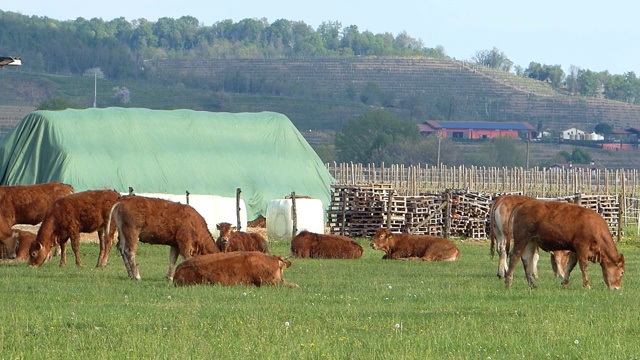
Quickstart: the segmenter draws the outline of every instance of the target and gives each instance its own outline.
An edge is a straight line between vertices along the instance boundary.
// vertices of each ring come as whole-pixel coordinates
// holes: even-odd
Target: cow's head
[[[51,248],[46,246],[39,242],[34,242],[31,246],[29,250],[29,266],[34,267],[40,267],[43,263],[51,258]]]
[[[216,227],[219,232],[219,236],[216,242],[216,244],[221,252],[227,252],[229,244],[229,239],[232,233],[236,231],[236,227],[230,225],[232,224],[225,222],[216,224]]]
[[[385,228],[378,228],[370,244],[371,248],[377,250],[381,250],[386,251],[393,246],[393,235],[391,231]]]
[[[610,263],[602,260],[601,265],[604,280],[609,289],[616,290],[620,289],[621,285],[621,281],[625,271],[625,262],[624,255],[620,254],[617,260]]]
[[[20,240],[20,236],[18,231],[14,230],[11,237],[7,239],[1,244],[3,248],[4,256],[5,258],[14,259],[16,258]]]

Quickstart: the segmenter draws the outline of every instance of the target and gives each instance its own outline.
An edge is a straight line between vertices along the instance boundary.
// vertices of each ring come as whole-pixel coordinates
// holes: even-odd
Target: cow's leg
[[[521,258],[527,280],[531,288],[536,288],[534,278],[536,263],[538,256],[537,252],[538,248],[537,244],[533,242],[529,242],[526,246],[523,254]]]
[[[61,258],[60,262],[60,266],[65,266],[66,264],[66,244],[68,239],[58,239],[58,241],[60,248],[60,254]]]
[[[554,273],[555,276],[559,277],[564,278],[565,273],[564,268],[562,262],[564,257],[563,252],[564,251],[559,251],[555,252],[550,252],[550,258],[552,269]]]
[[[590,283],[588,279],[588,272],[589,262],[587,258],[580,256],[582,257],[578,257],[578,262],[582,273],[583,285],[588,289],[590,289]]]
[[[505,238],[502,234],[496,235],[497,243],[497,249],[499,256],[499,266],[497,275],[500,279],[504,278],[508,268],[507,259],[508,255],[506,249],[506,243]]]
[[[71,245],[75,258],[75,262],[77,267],[82,267],[82,264],[79,251],[80,240],[79,233],[75,233],[73,234],[72,234],[70,239],[71,243]]]
[[[111,249],[112,249],[115,238],[116,227],[114,226],[110,226],[109,229],[109,234],[103,233],[103,235],[105,243],[104,248],[104,252],[101,259],[100,260],[99,266],[103,267],[107,265],[108,257],[109,259]],[[101,250],[102,252],[102,247]]]
[[[100,245],[100,250],[98,260],[96,266],[97,267],[104,267],[106,264],[105,256],[107,244],[105,238],[104,228],[101,228],[97,230],[99,243]]]
[[[170,248],[169,263],[169,267],[167,272],[167,276],[168,280],[172,281],[173,280],[175,265],[177,261],[178,257],[180,253],[179,248],[175,246],[171,246]],[[187,258],[186,256],[185,259]]]
[[[509,259],[509,264],[507,272],[505,276],[505,283],[507,290],[511,285],[513,280],[513,276],[515,269],[517,265],[520,261],[528,243],[515,243],[514,241],[514,246],[511,252]]]
[[[569,256],[565,270],[563,280],[561,284],[564,287],[568,286],[570,274],[573,269],[577,263],[577,257],[576,253],[572,251],[572,252],[569,253]]]
[[[136,255],[138,240],[139,233],[130,231],[128,232],[122,231],[121,232],[119,228],[119,237],[120,251],[128,273],[129,277],[137,280],[141,280],[137,267],[136,260]]]
[[[538,264],[540,255],[539,254],[539,248],[536,244],[536,246],[533,252],[532,258],[532,262],[533,274],[534,278],[538,278]]]

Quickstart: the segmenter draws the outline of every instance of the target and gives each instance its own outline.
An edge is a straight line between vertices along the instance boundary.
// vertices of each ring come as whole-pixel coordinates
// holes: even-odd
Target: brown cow
[[[229,253],[221,253],[198,256],[184,261],[177,266],[174,279],[174,285],[213,284],[219,284],[225,286],[239,284],[260,286],[265,285],[280,285],[292,287],[299,287],[294,283],[286,282],[283,278],[283,271],[292,264],[285,258],[256,251],[237,251]]]
[[[101,248],[99,259],[96,266],[103,266],[107,263],[104,254],[103,247],[112,243],[116,227],[111,227],[110,233],[106,233],[106,227],[111,207],[121,198],[120,194],[113,190],[89,190],[67,196],[54,201],[46,213],[37,234],[36,242],[31,246],[29,266],[39,267],[50,257],[51,249],[56,244],[60,245],[61,260],[59,265],[66,266],[66,243],[70,239],[72,249],[74,253],[77,267],[82,267],[79,251],[80,233],[91,233],[97,231]]]
[[[23,262],[29,260],[29,252],[30,246],[34,243],[36,238],[36,234],[32,232],[18,229],[13,229],[12,240],[12,251],[16,254],[15,258],[11,259],[4,259],[1,261],[12,262]]]
[[[139,196],[133,196],[124,198],[113,206],[110,217],[114,218],[118,233],[118,246],[130,279],[141,280],[136,262],[136,252],[139,241],[150,244],[170,245],[169,269],[166,275],[169,280],[173,279],[174,268],[179,254],[186,260],[196,255],[215,253],[219,251],[203,217],[191,206],[166,200]]]
[[[292,256],[302,258],[320,258],[343,259],[359,259],[363,253],[363,248],[356,242],[350,238],[345,236],[334,234],[328,235],[315,233],[304,230],[295,236],[291,242],[291,250]]]
[[[606,222],[598,213],[575,204],[556,201],[532,200],[517,205],[511,213],[509,223],[509,238],[513,243],[513,249],[510,255],[509,267],[505,280],[506,287],[510,288],[513,278],[513,274],[518,261],[522,258],[526,276],[531,287],[535,288],[530,261],[525,263],[526,256],[522,257],[523,253],[531,249],[530,244],[535,244],[547,252],[561,250],[568,250],[572,251],[569,257],[562,286],[568,286],[570,274],[578,261],[582,272],[583,286],[590,288],[587,272],[589,261],[600,263],[605,283],[611,289],[619,289],[625,268],[624,256],[618,253]]]
[[[12,239],[13,232],[12,227],[17,224],[22,224],[35,225],[41,222],[47,209],[57,199],[71,194],[75,191],[72,186],[57,182],[32,185],[0,186],[0,242],[5,249],[9,250],[3,256],[7,258],[15,258],[15,246]],[[12,252],[9,248],[13,248]]]
[[[259,233],[248,233],[240,231],[236,231],[236,228],[229,223],[223,222],[216,225],[217,229],[219,230],[220,234],[216,242],[217,247],[221,252],[244,251],[259,251],[264,253],[268,253],[268,247],[267,242]]]
[[[491,251],[492,257],[495,252],[497,247],[497,251],[499,255],[499,264],[497,276],[501,279],[504,278],[508,265],[507,266],[508,229],[509,216],[513,208],[517,205],[526,201],[534,199],[535,198],[518,195],[502,195],[495,200],[492,204],[489,215],[490,221],[490,233]],[[564,277],[564,271],[569,255],[569,251],[558,251],[550,253],[552,268],[555,275],[559,277]],[[534,277],[538,277],[538,267],[539,253],[537,245],[533,251],[525,251],[524,256],[531,256]]]
[[[457,261],[460,256],[460,252],[453,242],[446,239],[427,235],[413,235],[405,233],[393,233],[389,230],[385,228],[378,228],[370,244],[373,249],[378,250],[383,250],[385,254],[382,259],[400,259],[430,261]]]

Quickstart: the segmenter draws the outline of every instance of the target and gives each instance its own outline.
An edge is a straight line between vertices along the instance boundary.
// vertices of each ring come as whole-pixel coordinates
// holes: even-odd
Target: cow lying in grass
[[[41,222],[49,206],[57,199],[71,194],[75,191],[72,186],[57,182],[43,184],[10,186],[0,186],[0,243],[2,250],[2,258],[15,258],[15,244],[13,238],[13,231],[12,227],[17,224],[35,225]]]
[[[136,252],[139,241],[150,244],[170,245],[169,268],[166,275],[169,280],[173,279],[175,265],[179,255],[188,260],[195,255],[211,254],[219,251],[203,217],[191,206],[166,200],[139,196],[124,197],[112,207],[110,218],[114,218],[118,233],[118,246],[128,274],[130,278],[139,280],[141,279],[136,262]]]
[[[446,239],[433,236],[423,235],[413,235],[405,233],[393,233],[389,230],[385,228],[378,228],[370,244],[373,249],[377,250],[381,250],[385,252],[383,259],[400,259],[411,260],[434,261],[457,261],[460,256],[460,251],[452,242]]]
[[[80,240],[80,233],[91,233],[97,231],[101,249],[97,266],[104,266],[107,260],[103,258],[102,244],[111,244],[116,229],[112,226],[110,232],[106,232],[110,209],[121,197],[119,193],[113,190],[90,190],[73,194],[54,201],[46,213],[37,234],[36,241],[31,245],[29,265],[35,267],[41,266],[46,260],[50,258],[51,250],[56,244],[60,245],[61,260],[59,265],[66,266],[66,244],[69,239],[75,256],[75,262],[78,267],[82,266],[79,250]]]
[[[268,285],[275,285],[293,287],[299,287],[294,283],[286,282],[283,278],[283,271],[292,264],[285,258],[256,251],[247,252],[243,251],[203,255],[186,260],[177,266],[174,279],[174,285],[212,284],[229,285],[253,285],[257,286]]]
[[[259,251],[264,253],[268,253],[268,247],[267,242],[259,233],[249,233],[235,230],[237,229],[229,223],[223,222],[216,225],[220,234],[216,242],[218,249],[222,252],[245,251]]]
[[[292,256],[302,258],[317,258],[340,259],[359,259],[363,253],[363,248],[353,240],[345,236],[333,234],[329,235],[313,233],[308,231],[302,231],[293,238],[291,242],[291,252]]]
[[[32,232],[24,230],[17,229],[13,229],[12,240],[10,246],[11,251],[15,254],[15,258],[11,259],[2,259],[2,261],[11,262],[24,262],[29,260],[29,252],[31,245],[35,242],[36,234]]]

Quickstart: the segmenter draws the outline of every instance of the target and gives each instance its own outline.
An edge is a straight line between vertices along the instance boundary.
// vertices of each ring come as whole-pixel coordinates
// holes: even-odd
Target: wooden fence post
[[[297,213],[296,209],[295,192],[292,192],[291,195],[292,204],[291,208],[292,228],[292,237],[296,237],[295,236],[297,232]]]
[[[237,227],[238,231],[241,231],[242,230],[241,225],[240,210],[241,196],[241,188],[237,188],[236,193],[236,215]]]

